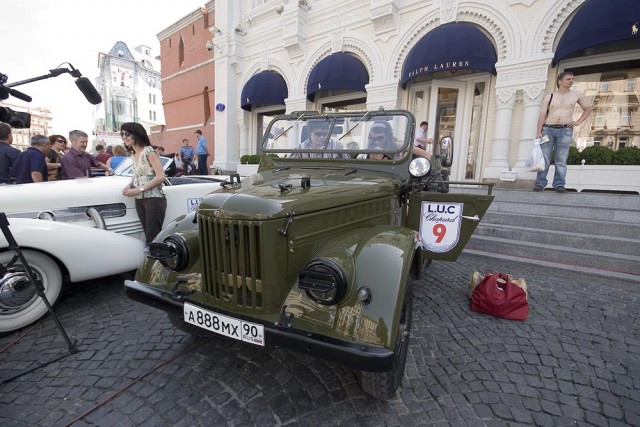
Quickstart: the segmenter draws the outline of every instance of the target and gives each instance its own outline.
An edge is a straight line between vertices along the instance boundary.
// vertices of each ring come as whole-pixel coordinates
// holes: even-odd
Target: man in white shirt
[[[425,134],[428,128],[428,122],[422,121],[418,127],[415,132],[414,146],[412,151],[415,156],[422,157],[429,159],[431,158],[431,153],[426,150],[427,144],[433,144],[433,138],[426,138]]]

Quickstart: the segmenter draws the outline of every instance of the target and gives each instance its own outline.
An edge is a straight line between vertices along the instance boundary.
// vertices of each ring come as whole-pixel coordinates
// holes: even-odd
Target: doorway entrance
[[[424,120],[430,124],[426,136],[438,140],[448,136],[454,139],[454,157],[451,169],[450,179],[457,181],[471,180],[476,181],[481,179],[481,169],[482,137],[484,133],[488,98],[486,89],[489,83],[489,76],[484,74],[479,76],[467,76],[457,79],[433,80],[429,82],[412,85],[409,94],[409,110],[415,115],[417,124]]]

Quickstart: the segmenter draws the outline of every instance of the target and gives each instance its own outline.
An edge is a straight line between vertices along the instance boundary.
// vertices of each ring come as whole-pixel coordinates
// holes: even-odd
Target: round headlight
[[[346,292],[347,286],[345,275],[343,271],[338,265],[331,261],[326,259],[313,260],[300,270],[299,277],[298,287],[306,292],[307,296],[316,303],[324,305],[333,305],[338,303],[344,296]]]
[[[419,157],[412,160],[409,166],[409,171],[412,176],[416,178],[422,177],[428,174],[431,168],[431,163],[427,158]]]
[[[189,258],[189,252],[186,243],[182,238],[177,235],[172,235],[165,239],[165,243],[173,248],[175,252],[175,255],[164,260],[164,262],[160,261],[168,268],[177,271],[183,270],[187,267]]]
[[[185,269],[188,265],[189,257],[189,253],[187,245],[184,239],[177,235],[172,235],[164,239],[163,243],[157,242],[151,242],[145,249],[145,255],[150,258],[160,261],[162,265],[171,270],[178,271]]]

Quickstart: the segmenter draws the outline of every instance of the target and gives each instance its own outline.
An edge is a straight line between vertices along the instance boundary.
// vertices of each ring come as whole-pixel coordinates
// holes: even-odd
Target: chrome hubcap
[[[32,286],[26,273],[23,269],[9,269],[4,276],[0,278],[0,315],[10,315],[21,311],[31,305],[38,296],[35,288]],[[36,271],[32,271],[35,280],[41,281],[41,277]]]

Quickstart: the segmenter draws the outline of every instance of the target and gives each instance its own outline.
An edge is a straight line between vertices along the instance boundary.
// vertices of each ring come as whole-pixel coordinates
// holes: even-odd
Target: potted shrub
[[[625,192],[640,193],[640,147],[623,147],[616,151],[604,146],[590,146],[580,151],[574,147],[570,147],[567,165],[566,186],[570,189],[575,189],[579,191],[590,190],[621,191]],[[549,183],[553,178],[552,172],[556,172],[553,163],[549,170]]]

